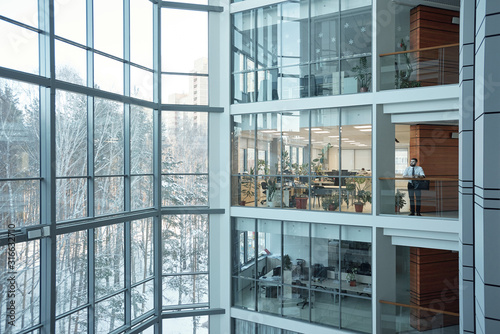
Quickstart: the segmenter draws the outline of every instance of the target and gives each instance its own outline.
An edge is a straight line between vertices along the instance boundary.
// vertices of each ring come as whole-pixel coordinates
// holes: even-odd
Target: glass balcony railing
[[[380,90],[384,90],[431,86],[451,84],[458,84],[459,76],[459,44],[448,45],[382,54],[380,56]]]
[[[411,178],[393,177],[380,177],[379,182],[381,205],[381,214],[403,215],[407,215],[412,212],[417,213],[418,195],[420,195],[420,211],[422,216],[440,217],[445,218],[458,219],[459,204],[458,200],[459,196],[458,189],[458,179],[427,177],[424,179],[418,179],[429,181],[428,189],[422,189],[413,196],[413,204],[410,198],[410,190],[408,184],[415,180]]]
[[[459,315],[458,313],[398,303],[391,302],[380,300],[381,308],[381,320],[380,322],[382,334],[415,333],[428,333],[459,334]]]

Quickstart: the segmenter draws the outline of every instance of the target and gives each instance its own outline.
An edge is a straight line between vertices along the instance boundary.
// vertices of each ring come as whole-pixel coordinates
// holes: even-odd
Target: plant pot
[[[272,208],[275,207],[275,203],[271,201],[268,201],[267,204],[267,206]]]
[[[365,206],[361,203],[354,203],[355,208],[355,212],[363,212],[363,206]]]
[[[328,211],[336,211],[338,206],[334,205],[335,204],[330,204],[328,207]]]
[[[400,212],[400,210],[399,206],[395,206],[395,212],[398,213]]]
[[[351,284],[349,285],[353,287],[356,286],[356,281],[354,280],[351,280],[349,283]]]
[[[241,206],[245,206],[246,205],[246,201],[243,201],[243,200],[239,202],[240,207]]]
[[[297,197],[296,199],[295,197],[296,204],[296,208],[299,209],[307,209],[307,202],[308,198],[306,197]]]
[[[360,87],[360,92],[368,92],[368,87]]]

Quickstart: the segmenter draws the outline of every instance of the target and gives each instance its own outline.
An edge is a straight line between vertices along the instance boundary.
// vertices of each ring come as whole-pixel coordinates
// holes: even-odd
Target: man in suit
[[[410,216],[415,216],[413,215],[421,216],[420,210],[421,206],[421,189],[414,189],[413,180],[408,180],[408,192],[410,200]],[[416,165],[418,161],[416,158],[412,158],[410,162],[410,166],[406,168],[403,174],[403,177],[414,178],[424,178],[425,176],[424,172],[422,167]]]

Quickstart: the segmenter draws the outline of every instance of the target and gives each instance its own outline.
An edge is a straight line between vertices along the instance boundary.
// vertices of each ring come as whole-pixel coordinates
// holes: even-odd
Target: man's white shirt
[[[425,175],[422,167],[418,166],[413,167],[411,166],[407,166],[403,174],[403,177],[425,177]],[[410,183],[413,181],[409,180],[409,184]],[[414,169],[414,172],[411,170]]]

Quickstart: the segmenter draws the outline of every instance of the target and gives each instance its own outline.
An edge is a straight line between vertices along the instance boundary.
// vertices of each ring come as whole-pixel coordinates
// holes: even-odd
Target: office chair
[[[301,298],[304,300],[296,304],[298,306],[302,305],[301,309],[304,309],[305,306],[309,304],[312,309],[312,303],[309,302],[309,290],[300,288],[298,289],[300,297]],[[297,279],[296,284],[297,286],[304,287],[307,285],[303,283],[298,280]]]

